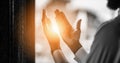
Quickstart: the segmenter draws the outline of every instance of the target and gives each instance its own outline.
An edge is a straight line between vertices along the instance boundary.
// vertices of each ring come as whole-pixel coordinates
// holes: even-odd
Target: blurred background
[[[54,12],[57,8],[58,9],[64,12],[66,16],[70,23],[73,27],[74,28],[77,21],[77,20],[82,19],[81,26],[81,35],[80,40],[79,40],[83,47],[87,52],[88,53],[90,52],[90,48],[94,38],[95,32],[96,34],[97,29],[101,24],[102,23],[113,18],[117,15],[117,11],[113,11],[107,8],[106,3],[107,5],[107,0],[36,0],[35,3],[35,43],[36,41],[35,45],[35,49],[36,63],[54,63],[54,61],[52,57],[50,52],[50,48],[46,38],[42,29],[41,20],[42,14],[42,10],[45,9],[48,17],[53,21],[55,20],[55,17]],[[60,40],[63,53],[70,63],[78,63],[73,59],[74,57],[74,55],[68,47],[62,40]]]

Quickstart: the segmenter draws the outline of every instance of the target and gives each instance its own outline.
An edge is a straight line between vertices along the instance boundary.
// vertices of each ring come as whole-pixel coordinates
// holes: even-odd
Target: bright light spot
[[[52,25],[52,29],[54,32],[59,34],[59,30],[56,24],[57,23],[53,23]]]

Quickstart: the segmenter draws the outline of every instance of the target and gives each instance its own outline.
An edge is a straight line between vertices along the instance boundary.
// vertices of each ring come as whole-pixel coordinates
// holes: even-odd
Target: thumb
[[[79,20],[78,21],[76,27],[76,29],[73,33],[74,37],[73,38],[77,40],[79,40],[81,32],[80,27],[81,23],[81,19]]]
[[[76,28],[78,30],[80,30],[81,23],[81,19],[79,19],[77,23]]]
[[[46,12],[43,8],[42,15],[42,20],[43,22],[46,16]]]

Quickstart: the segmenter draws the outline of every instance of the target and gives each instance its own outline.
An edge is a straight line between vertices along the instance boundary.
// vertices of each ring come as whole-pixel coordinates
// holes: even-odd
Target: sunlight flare
[[[53,22],[52,25],[52,29],[55,33],[59,34],[59,30],[56,24],[56,23]]]

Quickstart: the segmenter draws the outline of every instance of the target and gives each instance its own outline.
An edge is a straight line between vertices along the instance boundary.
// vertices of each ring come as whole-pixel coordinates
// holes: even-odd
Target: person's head
[[[119,8],[120,8],[120,0],[108,0],[107,6],[111,9],[115,10]]]

